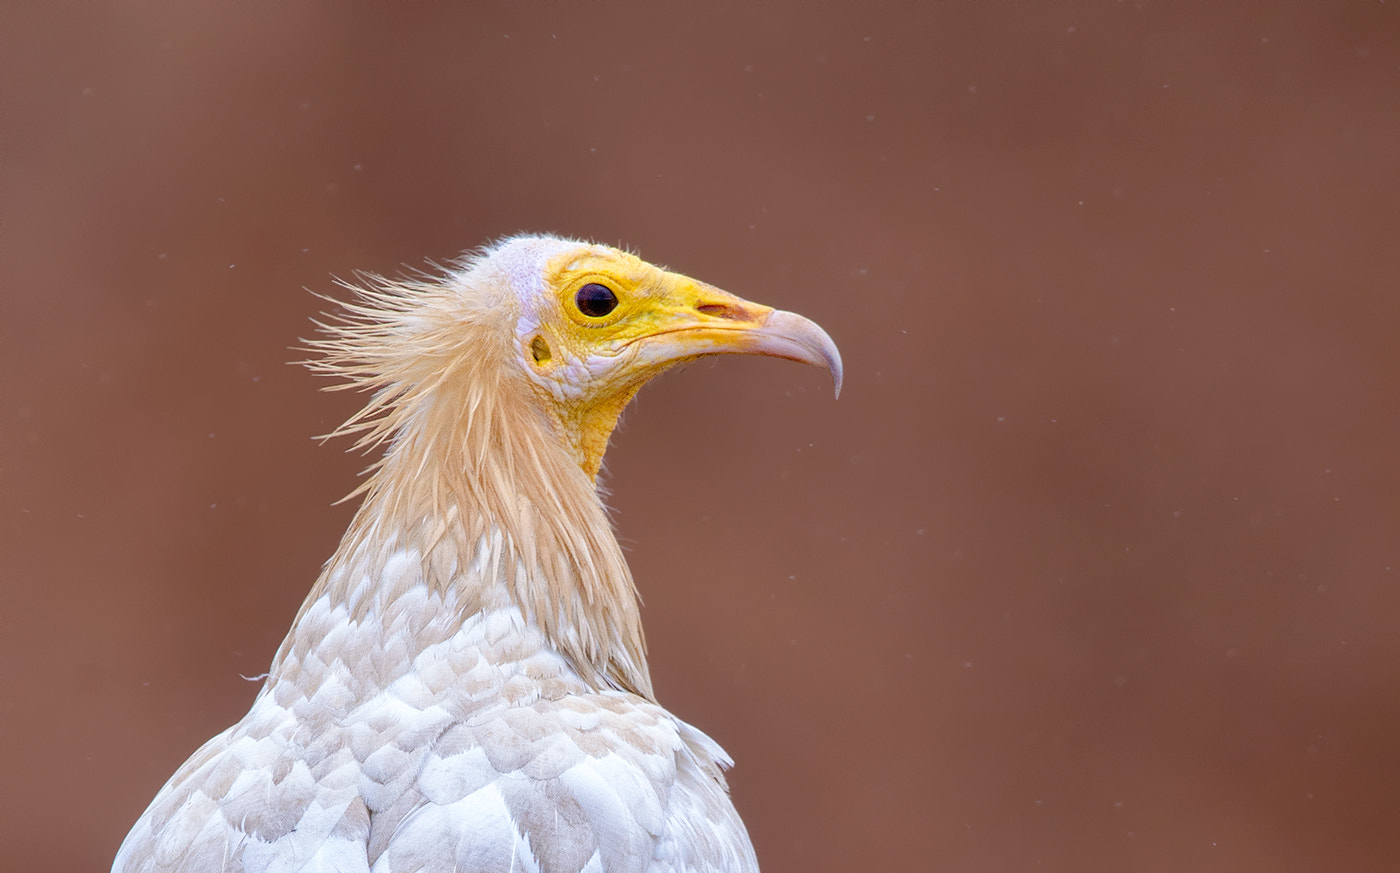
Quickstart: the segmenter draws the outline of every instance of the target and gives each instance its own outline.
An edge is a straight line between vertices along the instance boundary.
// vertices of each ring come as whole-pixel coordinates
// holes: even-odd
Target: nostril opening
[[[732,320],[742,319],[744,315],[743,309],[724,303],[713,303],[709,304],[702,304],[696,307],[698,312],[707,316]]]

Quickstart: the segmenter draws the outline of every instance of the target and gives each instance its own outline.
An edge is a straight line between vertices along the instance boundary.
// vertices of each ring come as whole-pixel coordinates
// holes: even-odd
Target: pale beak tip
[[[756,333],[762,340],[750,350],[786,358],[826,368],[833,379],[834,396],[839,397],[843,383],[843,366],[840,354],[833,340],[819,325],[800,315],[780,310],[774,310],[767,317],[763,325]]]

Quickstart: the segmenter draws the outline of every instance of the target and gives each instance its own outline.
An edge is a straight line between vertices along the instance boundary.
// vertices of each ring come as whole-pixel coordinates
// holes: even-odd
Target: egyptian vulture
[[[636,589],[594,481],[619,414],[643,384],[672,365],[714,353],[763,354],[826,367],[839,389],[843,370],[836,346],[822,328],[800,316],[758,305],[610,247],[548,236],[517,236],[465,257],[439,276],[412,280],[368,277],[315,341],[316,369],[373,394],[366,407],[336,432],[358,436],[359,448],[386,447],[359,490],[363,504],[297,615],[247,716],[200,748],[167,782],[130,832],[116,856],[114,871],[334,871],[338,873],[754,871],[757,861],[720,771],[732,762],[716,743],[657,704],[648,673]]]

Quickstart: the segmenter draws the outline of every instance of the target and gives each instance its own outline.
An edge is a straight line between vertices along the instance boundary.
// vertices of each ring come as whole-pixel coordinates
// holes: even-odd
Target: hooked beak
[[[669,301],[667,316],[654,331],[638,339],[638,357],[647,364],[663,366],[707,355],[726,354],[752,354],[787,359],[825,368],[833,379],[835,396],[839,397],[843,378],[843,368],[839,351],[830,336],[814,322],[798,314],[753,303],[703,283],[687,280],[680,300]]]

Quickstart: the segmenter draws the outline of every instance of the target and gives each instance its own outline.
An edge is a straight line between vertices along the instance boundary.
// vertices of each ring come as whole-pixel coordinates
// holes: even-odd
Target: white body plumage
[[[306,645],[289,650],[243,720],[207,743],[169,781],[129,835],[116,859],[115,871],[320,871],[396,873],[419,871],[757,871],[756,859],[718,771],[731,762],[717,744],[652,702],[624,690],[590,688],[512,604],[500,603],[459,620],[459,607],[423,584],[421,554],[399,549],[381,563],[344,571],[361,577],[352,587],[371,603],[332,604],[326,596],[311,604],[300,620]],[[480,541],[482,550],[463,573],[482,573],[502,564],[484,552],[501,547],[498,536]]]

